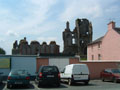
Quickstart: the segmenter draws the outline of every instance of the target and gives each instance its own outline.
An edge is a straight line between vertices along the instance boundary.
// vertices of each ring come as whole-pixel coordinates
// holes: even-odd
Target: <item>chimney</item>
[[[69,29],[69,22],[67,21],[66,25],[66,29]]]
[[[69,24],[68,20],[66,23],[66,27],[65,31],[70,31]]]
[[[26,37],[24,37],[25,42],[26,41]]]
[[[115,28],[115,22],[111,21],[112,22],[108,23],[108,30],[111,30]]]

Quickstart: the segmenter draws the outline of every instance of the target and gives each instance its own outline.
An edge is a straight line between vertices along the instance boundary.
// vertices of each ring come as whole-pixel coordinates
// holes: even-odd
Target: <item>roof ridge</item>
[[[100,42],[101,42],[104,37],[105,36],[102,36],[100,37],[88,44],[89,45],[94,44]]]

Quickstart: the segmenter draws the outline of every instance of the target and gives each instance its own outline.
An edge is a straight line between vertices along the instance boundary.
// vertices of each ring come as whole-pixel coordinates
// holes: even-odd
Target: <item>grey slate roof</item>
[[[120,28],[114,28],[116,32],[118,32],[120,35]]]
[[[88,44],[89,45],[94,44],[100,42],[101,42],[104,37],[104,36],[101,37]]]
[[[101,42],[104,37],[104,36],[101,37],[88,44],[89,45],[95,44],[96,43]],[[118,27],[114,28],[115,31],[119,34],[120,34],[120,28],[116,28]]]

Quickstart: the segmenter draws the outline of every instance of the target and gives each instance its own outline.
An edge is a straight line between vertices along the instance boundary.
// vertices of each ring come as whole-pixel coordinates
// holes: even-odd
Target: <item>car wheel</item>
[[[7,84],[7,88],[11,88],[11,85],[9,84]]]
[[[57,82],[56,87],[60,87],[60,83],[58,83]]]
[[[117,79],[115,77],[113,80],[114,83],[117,83]]]
[[[1,84],[4,82],[0,81],[0,85]]]
[[[84,81],[85,85],[88,85],[89,81],[85,81],[85,83]]]
[[[103,83],[105,80],[103,77],[102,79]]]
[[[38,87],[42,86],[41,85],[40,81],[38,84]]]
[[[29,87],[30,84],[27,84],[26,87],[26,88],[30,88]]]
[[[68,79],[68,85],[71,86],[72,84],[72,80],[70,79]]]

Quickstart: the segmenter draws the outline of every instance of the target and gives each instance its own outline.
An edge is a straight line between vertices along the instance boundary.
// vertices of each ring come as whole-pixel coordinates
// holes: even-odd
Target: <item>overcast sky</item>
[[[36,40],[40,42],[40,44],[44,41],[46,41],[49,45],[49,41],[54,40],[60,45],[60,49],[62,52],[63,48],[63,44],[62,33],[64,31],[65,27],[66,21],[70,21],[70,29],[73,30],[75,26],[75,20],[78,18],[86,18],[90,21],[92,22],[93,28],[93,40],[97,39],[99,37],[104,35],[107,31],[107,24],[112,20],[116,22],[116,26],[120,28],[120,0],[0,0],[0,47],[1,47],[8,53],[6,54],[11,54],[11,50],[13,46],[13,41],[22,39],[26,36],[29,43],[33,40]]]

